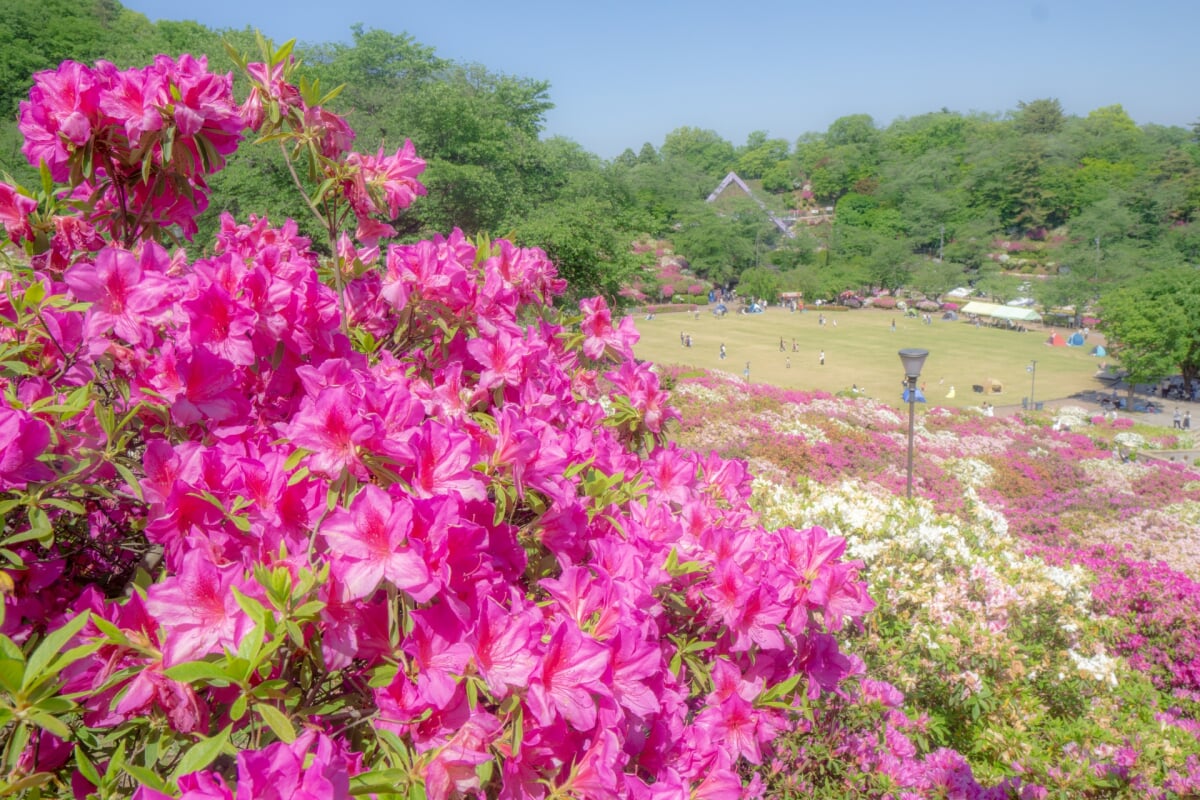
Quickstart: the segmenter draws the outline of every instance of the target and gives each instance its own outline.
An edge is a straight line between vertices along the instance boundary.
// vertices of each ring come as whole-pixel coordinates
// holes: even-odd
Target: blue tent
[[[1070,336],[1067,341],[1067,346],[1083,346],[1085,341],[1082,332],[1077,331]]]
[[[1107,350],[1101,345],[1097,345],[1091,350],[1091,355],[1101,357],[1107,356]]]
[[[914,391],[914,401],[924,403],[926,399],[922,391],[919,388]],[[907,387],[903,390],[902,397],[902,402],[909,403],[909,390]]]

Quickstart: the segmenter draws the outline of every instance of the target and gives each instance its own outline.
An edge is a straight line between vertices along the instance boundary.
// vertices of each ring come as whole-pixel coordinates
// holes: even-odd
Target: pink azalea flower
[[[250,310],[243,304],[235,302],[229,292],[219,285],[211,283],[202,288],[197,296],[185,301],[181,305],[188,317],[190,343],[194,346],[203,346],[235,365],[248,366],[255,363],[255,354],[250,335],[254,327],[254,320]]]
[[[380,239],[394,237],[398,233],[394,227],[383,222],[367,216],[359,216],[354,238],[368,247],[376,247]]]
[[[610,311],[606,302],[601,296],[581,300],[580,305],[583,316],[581,327],[585,337],[583,351],[589,358],[598,359],[602,356],[606,348],[611,347],[619,355],[632,361],[633,355],[632,348],[639,337],[632,317],[625,317],[618,326],[614,328]]]
[[[24,489],[30,481],[50,481],[56,474],[45,464],[36,459],[45,452],[50,442],[52,432],[46,423],[23,410],[13,408],[5,401],[0,404],[0,490]]]
[[[387,598],[380,595],[368,602],[350,600],[344,587],[335,576],[324,586],[321,599],[326,603],[321,612],[322,634],[322,653],[327,670],[345,669],[356,659],[373,660],[392,651],[392,646],[389,640]]]
[[[693,787],[690,796],[690,800],[741,800],[743,793],[743,789],[741,781],[736,773],[729,768],[710,770],[700,782]]]
[[[187,356],[181,356],[169,345],[156,361],[150,385],[171,404],[172,418],[180,425],[189,425],[205,420],[219,422],[235,418],[244,413],[247,402],[236,383],[237,375],[232,364],[202,347],[195,349]]]
[[[234,800],[234,793],[229,788],[220,774],[201,771],[181,776],[177,782],[181,795],[180,800]],[[175,800],[173,795],[163,793],[145,786],[139,786],[132,795],[132,800]]]
[[[404,465],[403,473],[415,497],[426,498],[439,494],[453,492],[465,499],[486,499],[486,490],[478,472],[472,469],[477,460],[477,449],[472,439],[464,433],[447,427],[436,420],[428,420],[406,444],[408,463]]]
[[[808,695],[811,700],[819,696],[821,690],[833,690],[841,679],[847,674],[850,667],[850,660],[838,650],[837,641],[829,634],[816,633],[804,638],[801,644],[800,656],[803,669],[808,677]]]
[[[289,58],[288,62],[281,62],[269,67],[264,63],[256,62],[248,64],[246,70],[254,84],[249,96],[243,105],[241,111],[249,127],[258,132],[265,119],[263,108],[263,98],[280,103],[280,115],[285,117],[290,109],[302,107],[303,103],[298,89],[283,79],[285,69],[293,59]]]
[[[514,605],[513,610],[506,610],[492,598],[484,598],[473,629],[468,639],[476,668],[484,679],[494,699],[499,700],[513,691],[526,687],[538,660],[531,644],[540,636],[540,620],[534,609],[527,607],[517,608],[518,596],[514,594],[511,601]]]
[[[209,720],[208,705],[202,702],[190,685],[167,678],[162,672],[163,666],[162,661],[144,667],[135,674],[113,709],[122,721],[150,714],[156,709],[164,710],[172,730],[182,733],[202,732],[208,729]]]
[[[606,685],[609,674],[609,652],[596,641],[582,634],[575,624],[561,620],[553,633],[529,689],[526,700],[535,718],[542,726],[551,726],[559,714],[574,728],[581,731],[590,731],[596,722],[596,701],[594,694],[609,694]]]
[[[493,741],[503,732],[503,727],[495,717],[477,712],[462,726],[456,730],[450,739],[438,748],[433,758],[429,761],[425,771],[425,793],[428,800],[448,800],[459,797],[480,796],[482,787],[478,767],[493,760],[494,756],[490,751]]]
[[[356,212],[361,217],[371,214],[382,214],[385,210],[376,206],[371,190],[381,192],[390,218],[395,218],[401,209],[409,207],[417,195],[426,195],[426,188],[415,178],[425,170],[425,161],[417,157],[411,140],[406,140],[405,145],[390,156],[386,156],[382,147],[375,156],[352,153],[345,159],[348,166],[358,166],[356,179],[346,186],[347,195]]]
[[[163,662],[166,667],[198,659],[226,648],[235,651],[253,626],[252,622],[239,607],[231,589],[244,583],[241,567],[234,565],[217,568],[200,549],[185,551],[179,571],[147,589],[146,609],[165,629]]]
[[[78,62],[66,61],[55,70],[42,71],[34,75],[34,85],[30,92],[30,101],[19,103],[19,128],[25,140],[22,150],[32,166],[45,161],[54,180],[63,184],[70,176],[69,158],[76,148],[84,146],[92,135],[93,124],[97,117],[99,93],[93,71]]]
[[[166,262],[166,253],[160,245],[149,243],[145,247],[146,256],[142,258],[126,250],[109,247],[98,252],[94,263],[80,263],[65,272],[64,280],[78,299],[93,303],[89,313],[87,329],[89,336],[99,335],[110,329],[119,337],[130,344],[148,347],[155,341],[151,325],[159,316],[165,300],[166,283],[161,274],[144,269],[145,260]]]
[[[314,134],[321,155],[328,159],[335,160],[344,154],[349,152],[355,138],[355,133],[349,126],[344,117],[319,107],[304,109],[304,125]]]
[[[422,556],[423,549],[420,542],[408,540],[412,529],[412,504],[407,498],[395,499],[374,485],[366,485],[355,498],[348,511],[340,511],[331,516],[322,527],[322,534],[328,544],[334,572],[344,582],[350,599],[365,598],[372,594],[382,580],[386,580],[411,595],[419,602],[427,600],[437,591]]]
[[[497,330],[493,335],[472,339],[466,347],[483,368],[479,378],[479,388],[485,390],[507,385],[514,386],[521,382],[525,371],[525,364],[529,351],[522,341],[505,330]]]
[[[619,790],[623,788],[619,780],[617,767],[621,759],[621,750],[619,741],[613,731],[607,730],[602,732],[592,740],[591,745],[583,754],[579,761],[569,767],[567,781],[557,790],[565,795],[583,800],[616,800],[620,795]]]
[[[834,632],[841,630],[845,618],[859,619],[868,613],[875,607],[875,603],[867,592],[866,584],[858,579],[858,569],[862,566],[861,562],[833,564],[822,571],[813,583],[808,596],[808,604],[821,609],[827,630]]]
[[[613,652],[613,693],[621,707],[643,719],[660,712],[661,704],[656,692],[651,688],[653,680],[663,672],[663,656],[659,648],[645,639],[630,627],[622,627],[617,636],[616,646]]]
[[[315,400],[310,396],[304,400],[290,427],[290,433],[293,445],[314,451],[308,460],[308,467],[316,474],[330,478],[338,477],[344,469],[357,477],[366,479],[368,472],[362,460],[361,450],[374,441],[378,434],[376,421],[364,416],[361,403],[346,387],[336,386],[319,391]]]
[[[33,230],[28,217],[37,210],[37,203],[34,199],[19,193],[14,187],[4,183],[0,183],[0,224],[3,224],[10,239],[13,243],[33,239]]]
[[[350,789],[350,776],[359,771],[358,758],[347,752],[342,744],[323,734],[308,729],[290,744],[279,742],[269,745],[261,750],[243,750],[238,755],[238,780],[237,797],[258,800],[352,800]]]
[[[163,125],[163,105],[168,99],[164,76],[155,69],[134,69],[119,71],[110,64],[98,64],[98,69],[106,73],[106,87],[99,101],[100,110],[121,123],[131,145],[137,146],[144,132],[159,131]]]
[[[659,434],[668,420],[679,417],[679,413],[668,405],[668,393],[661,390],[658,377],[653,370],[652,365],[630,359],[622,362],[617,370],[606,373],[605,377],[612,381],[616,393],[626,396],[632,406],[642,414],[642,423],[648,431]]]

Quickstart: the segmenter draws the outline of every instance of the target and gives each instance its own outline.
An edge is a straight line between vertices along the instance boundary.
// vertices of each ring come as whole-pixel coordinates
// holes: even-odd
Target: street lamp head
[[[906,377],[914,380],[919,377],[925,360],[929,354],[929,350],[921,349],[906,348],[899,351],[898,353],[903,365]]]

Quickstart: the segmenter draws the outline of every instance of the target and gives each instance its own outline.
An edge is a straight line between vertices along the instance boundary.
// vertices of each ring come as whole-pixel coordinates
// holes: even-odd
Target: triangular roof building
[[[767,215],[770,220],[782,233],[790,238],[794,238],[795,234],[786,222],[769,210],[763,202],[757,198],[746,183],[735,172],[731,171],[705,200],[710,204],[715,201],[732,187],[741,192],[754,201]]]

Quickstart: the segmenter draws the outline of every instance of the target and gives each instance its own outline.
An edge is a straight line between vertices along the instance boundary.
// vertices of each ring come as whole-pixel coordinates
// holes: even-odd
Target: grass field
[[[1066,398],[1080,391],[1107,388],[1095,378],[1101,360],[1088,354],[1093,345],[1103,341],[1093,333],[1084,347],[1048,347],[1048,330],[1033,330],[1023,333],[972,325],[961,321],[942,321],[937,314],[930,326],[897,312],[869,309],[825,313],[826,324],[820,327],[816,310],[795,313],[772,307],[762,314],[746,315],[732,313],[721,319],[702,309],[698,319],[688,314],[658,314],[651,320],[636,318],[641,340],[635,349],[637,357],[663,364],[677,364],[725,371],[740,376],[749,360],[751,381],[791,388],[836,392],[856,386],[866,389],[866,395],[899,406],[903,371],[897,353],[902,348],[924,348],[930,351],[921,376],[929,403],[953,407],[979,406],[985,399],[996,405],[1020,404],[1031,388],[1030,362],[1036,360],[1035,400]],[[987,387],[992,380],[1000,382],[1003,391],[982,395],[972,392],[973,384]],[[692,349],[681,346],[680,332],[693,336]],[[727,359],[719,359],[720,344],[726,344]],[[818,363],[821,350],[825,353],[824,367]],[[780,353],[781,336],[787,349]],[[956,396],[947,397],[952,386]]]

